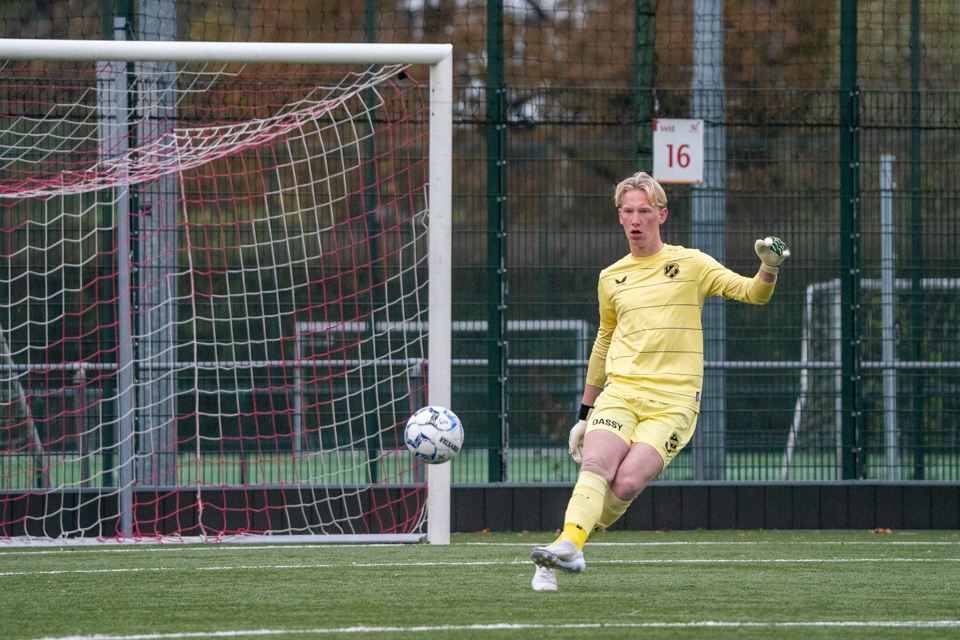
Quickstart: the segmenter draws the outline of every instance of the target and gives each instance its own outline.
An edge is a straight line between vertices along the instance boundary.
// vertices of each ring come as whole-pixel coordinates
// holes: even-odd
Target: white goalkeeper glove
[[[764,239],[758,239],[755,243],[755,250],[762,262],[760,269],[770,274],[777,274],[779,270],[779,266],[786,258],[790,256],[790,251],[786,244],[778,238],[774,237],[767,237]]]
[[[590,416],[592,413],[593,408],[586,405],[581,405],[579,420],[571,430],[569,437],[569,443],[568,452],[578,464],[582,463],[582,451],[585,434]]]

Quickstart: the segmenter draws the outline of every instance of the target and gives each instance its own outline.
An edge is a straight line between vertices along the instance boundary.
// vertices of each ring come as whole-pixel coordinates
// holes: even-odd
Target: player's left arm
[[[764,304],[771,299],[780,265],[790,254],[789,249],[783,241],[777,238],[769,237],[755,242],[755,249],[761,260],[761,268],[753,278],[742,276],[728,269],[705,254],[700,254],[705,262],[701,275],[702,297],[719,296],[751,304]]]
[[[769,236],[765,238],[756,240],[755,245],[755,250],[758,256],[761,260],[761,265],[757,275],[763,282],[770,283],[775,283],[777,279],[777,275],[779,271],[779,267],[786,258],[790,256],[790,252],[789,248],[781,239]]]

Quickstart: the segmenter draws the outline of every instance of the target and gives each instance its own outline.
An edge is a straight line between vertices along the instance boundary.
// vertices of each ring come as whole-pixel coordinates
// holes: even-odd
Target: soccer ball
[[[458,417],[450,410],[439,406],[427,406],[415,412],[407,421],[404,436],[407,447],[416,459],[428,464],[439,464],[449,460],[459,453],[463,443],[464,435],[462,424]]]

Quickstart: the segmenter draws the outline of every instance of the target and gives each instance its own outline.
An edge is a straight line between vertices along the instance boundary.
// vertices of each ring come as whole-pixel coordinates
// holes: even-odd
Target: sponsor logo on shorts
[[[679,264],[675,263],[669,263],[664,266],[663,271],[665,276],[671,279],[675,278],[680,272]]]
[[[618,430],[618,431],[622,430],[622,425],[619,423],[611,419],[596,418],[592,420],[591,425],[606,426]]]
[[[678,450],[680,445],[680,440],[678,434],[675,432],[673,432],[668,439],[664,444],[664,448],[667,454],[671,455],[675,454]]]

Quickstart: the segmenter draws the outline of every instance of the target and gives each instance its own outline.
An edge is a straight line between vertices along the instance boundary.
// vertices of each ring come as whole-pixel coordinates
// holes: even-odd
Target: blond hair
[[[661,185],[648,174],[644,172],[639,172],[622,181],[617,185],[615,193],[615,202],[618,209],[622,204],[624,196],[628,191],[637,190],[642,190],[646,192],[650,204],[659,208],[663,208],[667,206],[667,198],[664,190]]]

